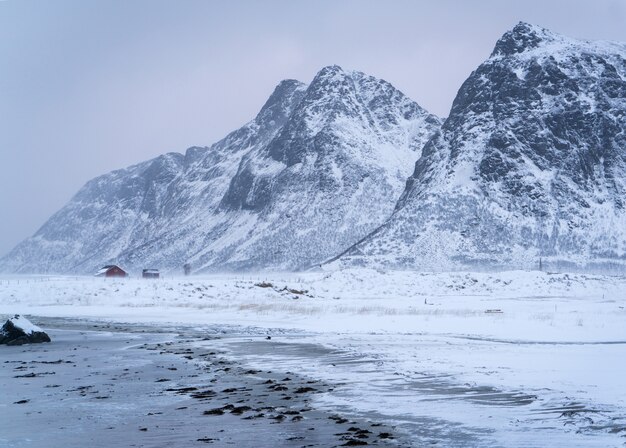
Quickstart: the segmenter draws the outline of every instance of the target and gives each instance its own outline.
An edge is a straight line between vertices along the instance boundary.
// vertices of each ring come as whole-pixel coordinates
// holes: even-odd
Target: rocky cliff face
[[[89,181],[72,199],[69,203],[50,218],[34,236],[24,241],[0,261],[0,268],[12,272],[31,272],[90,273],[98,266],[113,262],[138,268],[152,262],[155,266],[174,266],[186,261],[186,252],[197,250],[202,246],[202,222],[211,218],[244,154],[257,146],[266,145],[276,134],[301,98],[306,86],[298,81],[286,80],[279,84],[255,119],[210,147],[192,147],[184,154],[170,153],[125,169],[114,171]]]
[[[19,245],[0,261],[0,269],[13,272],[59,272],[88,273],[106,263],[118,263],[128,268],[154,267],[177,269],[189,262],[197,270],[244,269],[296,269],[315,264],[345,249],[380,225],[390,214],[413,164],[420,157],[422,145],[440,128],[440,120],[424,110],[386,82],[357,72],[347,72],[334,65],[320,71],[309,87],[293,79],[281,82],[253,121],[208,148],[191,148],[184,154],[167,154],[143,163],[99,177],[87,183],[67,205],[53,216],[35,235]]]
[[[407,175],[407,169],[420,155],[422,146],[440,125],[439,120],[426,112],[386,82],[355,72],[346,72],[337,66],[324,68],[315,78],[285,126],[269,144],[247,154],[243,159],[220,205],[220,212],[236,217],[235,225],[243,230],[240,239],[232,244],[232,232],[214,245],[211,264],[230,265],[233,252],[248,265],[270,265],[285,269],[305,267],[319,262],[348,247],[371,231],[391,214],[395,201],[402,191]]]
[[[543,264],[609,265],[624,262],[626,255],[626,217],[624,207],[626,188],[626,47],[621,44],[573,40],[521,22],[498,41],[490,58],[474,71],[459,90],[448,118],[440,131],[427,143],[392,217],[388,222],[342,257],[342,263],[362,263],[444,269],[482,265],[494,267],[537,267],[541,257]]]
[[[130,268],[159,267],[167,271],[191,262],[195,270],[268,269],[300,269],[330,259],[346,265],[362,264],[427,269],[448,269],[484,267],[529,268],[543,266],[623,266],[626,261],[626,48],[623,44],[577,41],[522,22],[499,39],[491,56],[470,75],[459,91],[444,125],[385,81],[335,66],[323,68],[308,86],[293,80],[282,81],[254,120],[209,148],[191,148],[184,154],[169,154],[92,180],[36,233],[0,261],[1,270],[16,272],[91,272],[102,264],[118,263]]]

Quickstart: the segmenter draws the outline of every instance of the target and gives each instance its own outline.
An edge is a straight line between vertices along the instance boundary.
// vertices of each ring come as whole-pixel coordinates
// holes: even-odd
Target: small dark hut
[[[158,269],[143,269],[142,273],[142,277],[145,278],[156,279],[160,277],[160,274]]]
[[[115,277],[122,278],[128,276],[127,272],[122,269],[118,266],[114,265],[106,265],[99,270],[94,276],[101,277]]]

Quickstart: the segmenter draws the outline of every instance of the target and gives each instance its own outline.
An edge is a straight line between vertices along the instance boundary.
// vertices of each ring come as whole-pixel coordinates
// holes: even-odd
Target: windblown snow
[[[17,312],[34,316],[58,316],[114,322],[154,324],[155,330],[188,328],[224,337],[203,342],[208,348],[231,352],[234,359],[250,368],[276,372],[292,372],[333,385],[331,392],[314,394],[310,405],[334,413],[373,417],[407,432],[416,444],[456,447],[580,447],[623,447],[626,424],[626,390],[623,386],[626,304],[626,280],[622,277],[578,274],[513,271],[497,273],[425,273],[349,269],[331,272],[207,275],[156,280],[26,276],[0,277],[0,314]],[[237,354],[237,344],[263,339],[271,334],[270,349]],[[299,344],[303,350],[288,349]]]

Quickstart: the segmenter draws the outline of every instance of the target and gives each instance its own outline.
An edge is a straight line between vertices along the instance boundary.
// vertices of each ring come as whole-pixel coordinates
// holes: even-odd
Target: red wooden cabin
[[[101,268],[94,276],[107,277],[127,277],[128,275],[125,271],[118,266],[114,265],[108,265]]]

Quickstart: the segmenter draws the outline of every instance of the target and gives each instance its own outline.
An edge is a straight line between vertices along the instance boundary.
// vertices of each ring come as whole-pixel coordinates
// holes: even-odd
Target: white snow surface
[[[281,352],[279,344],[273,353],[248,356],[242,361],[252,366],[295,371],[336,384],[334,392],[314,395],[314,405],[330,410],[380,414],[381,418],[409,431],[423,428],[422,442],[449,440],[441,446],[588,446],[623,447],[626,422],[626,390],[623,379],[626,357],[626,277],[524,271],[434,273],[353,269],[342,271],[295,274],[280,273],[253,275],[208,275],[150,281],[139,279],[98,279],[90,277],[0,277],[0,313],[77,317],[136,323],[174,323],[200,328],[220,325],[244,339],[268,333],[276,343],[316,343],[341,353],[336,364],[327,364],[318,357],[294,357]],[[232,348],[233,337],[209,342]],[[464,444],[454,444],[453,434],[465,433]],[[339,362],[347,356],[354,357],[354,362]]]
[[[20,315],[16,315],[9,319],[14,326],[19,329],[23,330],[25,334],[31,335],[36,332],[44,332],[41,328],[36,325],[32,324],[28,319]]]

